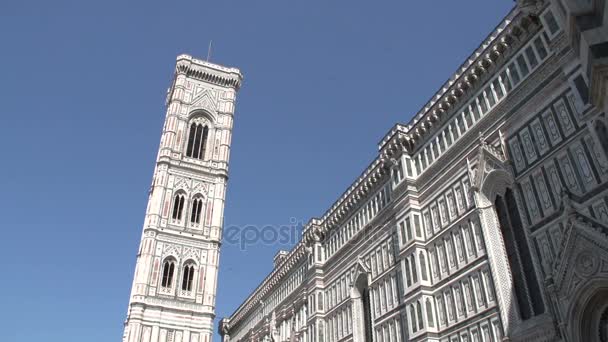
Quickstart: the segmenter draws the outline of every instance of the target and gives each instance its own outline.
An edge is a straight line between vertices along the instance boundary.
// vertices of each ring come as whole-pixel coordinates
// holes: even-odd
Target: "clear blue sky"
[[[171,80],[176,54],[185,53],[205,57],[209,40],[214,42],[212,62],[239,67],[246,77],[238,97],[225,225],[280,225],[322,214],[376,155],[377,143],[395,122],[409,120],[514,5],[511,0],[423,1],[232,1],[49,1],[1,0],[0,5],[0,147],[2,151],[0,211],[2,233],[0,249],[0,341],[106,342],[120,341],[151,177],[165,111],[165,94]],[[281,246],[256,245],[243,252],[235,245],[223,245],[217,304],[218,317],[229,315],[272,268],[272,256]]]

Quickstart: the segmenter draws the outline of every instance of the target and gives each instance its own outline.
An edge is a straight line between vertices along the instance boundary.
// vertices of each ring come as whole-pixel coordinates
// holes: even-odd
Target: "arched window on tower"
[[[190,219],[191,224],[198,226],[201,222],[201,218],[203,211],[202,212],[203,204],[203,198],[200,196],[195,196],[192,202],[191,212]]]
[[[205,156],[207,138],[209,129],[207,125],[204,125],[200,123],[192,123],[190,126],[188,143],[187,145],[186,156],[189,157],[204,160]]]
[[[189,263],[184,266],[183,270],[182,279],[182,284],[181,289],[184,291],[188,291],[188,292],[192,291],[194,278],[195,269],[195,265],[193,263]]]
[[[174,271],[175,271],[175,260],[171,259],[164,260],[163,267],[161,283],[161,286],[165,288],[170,288],[172,287]]]
[[[185,195],[182,193],[178,193],[174,196],[173,205],[172,215],[172,219],[174,222],[178,222],[182,220],[182,215],[185,199]]]

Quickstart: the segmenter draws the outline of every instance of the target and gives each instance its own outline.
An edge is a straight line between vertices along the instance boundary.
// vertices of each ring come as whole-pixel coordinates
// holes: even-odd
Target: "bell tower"
[[[148,201],[122,342],[210,342],[212,337],[219,255],[228,171],[228,165],[236,95],[243,78],[238,69],[225,67],[196,59],[188,55],[179,55],[177,59],[173,81],[167,96],[167,111]]]

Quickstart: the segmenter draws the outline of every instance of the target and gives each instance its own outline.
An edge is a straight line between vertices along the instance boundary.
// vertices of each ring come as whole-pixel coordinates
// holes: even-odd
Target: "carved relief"
[[[553,146],[557,145],[558,143],[562,141],[561,133],[560,133],[556,122],[552,112],[550,108],[541,115],[546,124],[548,128],[548,132],[550,141]]]
[[[174,176],[174,187],[173,185],[174,190],[183,190],[187,192],[189,192],[190,188],[189,183],[191,182],[187,179],[179,176]]]
[[[471,184],[469,180],[470,179],[465,178],[462,182],[464,190],[464,195],[467,202],[467,206],[472,208],[475,204],[475,202],[473,192],[471,188]]]
[[[448,216],[446,210],[445,201],[442,199],[438,201],[440,210],[441,221],[441,225],[444,226],[447,222],[448,220]]]
[[[433,231],[431,221],[430,214],[428,210],[427,210],[423,212],[424,221],[425,229],[426,227],[427,236],[432,236]]]
[[[448,209],[450,217],[450,220],[454,219],[455,216],[456,218],[456,210],[454,196],[450,189],[449,191],[450,192],[446,195],[448,203]]]
[[[553,195],[556,200],[556,203],[559,207],[560,200],[564,189],[562,186],[562,182],[558,173],[558,171],[553,161],[549,161],[548,163],[544,165],[545,170],[546,170],[549,181],[550,187],[552,189]]]
[[[183,249],[183,251],[182,255],[184,260],[189,259],[191,259],[198,263],[200,262],[200,250],[193,248],[185,246]]]
[[[569,190],[576,194],[580,194],[581,190],[578,184],[573,166],[571,163],[570,159],[567,154],[563,153],[558,158],[559,164],[564,176],[566,184]]]
[[[554,259],[547,237],[537,238],[537,242],[540,247],[541,258],[541,262],[543,270],[546,275],[550,275],[552,272],[552,265]]]
[[[458,186],[454,187],[454,190],[456,197],[457,206],[459,214],[461,214],[464,212],[465,208],[464,202],[464,198],[462,193],[462,189],[460,185],[456,185]]]
[[[457,308],[458,316],[462,316],[464,313],[463,306],[463,302],[460,287],[459,285],[456,285],[454,288],[456,303]]]
[[[599,150],[599,144],[595,143],[594,139],[590,136],[586,136],[585,141],[590,150],[594,158],[592,158],[597,166],[600,172],[604,176],[608,174],[608,162],[605,157],[603,153]]]
[[[525,163],[518,139],[515,137],[509,140],[509,146],[515,165],[516,171],[521,172],[525,167]]]
[[[210,121],[208,117],[201,115],[197,115],[197,116],[190,120],[190,123],[200,124],[204,126],[212,126],[212,122]]]
[[[433,229],[435,232],[439,230],[441,226],[438,218],[438,211],[436,206],[434,204],[431,208],[432,221]]]
[[[195,194],[199,193],[206,197],[207,193],[207,192],[209,185],[205,183],[197,181],[194,181],[192,185],[192,193]]]
[[[582,102],[578,96],[574,96],[574,92],[569,92],[566,96],[575,114],[579,115],[583,112],[583,108],[584,106]]]
[[[532,163],[537,160],[537,156],[533,142],[529,131],[527,127],[526,127],[521,130],[519,134],[523,143],[524,147],[524,151],[526,156],[529,163]]]
[[[584,150],[582,144],[578,141],[573,143],[571,149],[577,166],[580,172],[581,177],[583,180],[585,185],[588,190],[597,184],[596,183],[595,178],[592,171]]]
[[[531,129],[534,134],[534,137],[537,144],[537,148],[538,148],[541,155],[547,152],[550,148],[547,140],[546,140],[543,128],[539,118],[536,118],[530,125]]]
[[[191,110],[196,109],[203,109],[211,113],[216,113],[218,107],[217,103],[217,99],[218,95],[216,90],[205,88],[198,86],[195,91],[194,97],[191,103]]]
[[[163,253],[162,251],[163,258],[169,256],[173,256],[179,259],[181,256],[181,246],[177,246],[172,244],[165,244],[167,243],[163,244]]]
[[[605,202],[603,198],[601,198],[592,205],[595,216],[598,219],[605,224],[608,224],[608,209]]]
[[[541,217],[541,213],[539,209],[531,182],[528,177],[520,182],[523,192],[524,198],[526,202],[526,206],[531,218],[533,222],[539,221]]]
[[[539,196],[539,198],[543,212],[547,215],[548,213],[553,211],[553,207],[549,192],[543,174],[539,169],[533,176],[534,182],[536,186]]]
[[[591,277],[598,271],[600,263],[598,257],[589,251],[586,250],[579,253],[576,257],[575,265],[577,273],[579,273],[583,276],[587,277]]]
[[[569,112],[563,99],[560,99],[554,106],[556,112],[559,119],[560,124],[565,135],[568,136],[573,133],[576,129],[572,120],[570,116]]]

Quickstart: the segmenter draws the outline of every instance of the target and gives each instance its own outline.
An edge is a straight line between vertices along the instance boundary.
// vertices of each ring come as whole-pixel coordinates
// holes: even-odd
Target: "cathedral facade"
[[[274,269],[232,315],[220,321],[219,330],[224,342],[290,341],[313,342],[377,342],[424,341],[459,342],[532,341],[608,342],[608,136],[607,103],[608,47],[607,2],[602,0],[520,0],[506,17],[408,124],[396,124],[379,143],[377,157],[323,215],[306,223],[301,240],[290,250],[277,253]]]
[[[210,342],[213,332],[220,242],[222,234],[223,215],[236,94],[242,81],[242,75],[238,69],[221,66],[180,54],[177,59],[173,81],[167,95],[167,111],[148,201],[123,337],[123,342]]]

